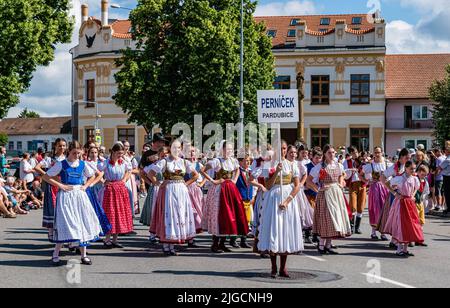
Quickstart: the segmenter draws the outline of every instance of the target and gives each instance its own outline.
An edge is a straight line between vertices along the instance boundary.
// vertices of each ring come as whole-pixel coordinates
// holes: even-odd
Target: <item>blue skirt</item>
[[[103,232],[102,232],[101,236],[104,236],[109,233],[109,232],[112,228],[112,227],[105,213],[103,208],[100,204],[96,195],[96,194],[91,187],[89,188],[88,188],[86,192],[89,198],[97,216],[101,226]]]
[[[148,190],[145,202],[142,211],[140,219],[140,223],[141,223],[145,226],[150,226],[151,224],[151,220],[153,204],[154,186],[152,185],[151,184]]]
[[[43,228],[52,229],[53,229],[54,225],[55,213],[55,207],[52,196],[52,185],[48,184],[49,183],[44,182],[45,187],[44,190],[45,194],[44,195],[43,216],[43,220],[42,225]]]

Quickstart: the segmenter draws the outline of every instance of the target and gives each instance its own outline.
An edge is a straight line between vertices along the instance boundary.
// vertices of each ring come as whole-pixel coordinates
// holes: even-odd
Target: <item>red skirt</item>
[[[120,181],[118,182],[113,182],[105,186],[104,191],[103,204],[103,208],[107,217],[111,224],[112,228],[109,234],[125,234],[129,233],[133,231],[133,220],[132,215],[130,209],[130,205],[129,192],[124,183]]]
[[[403,238],[401,242],[404,243],[424,243],[424,236],[423,231],[421,226],[417,209],[415,202],[412,198],[409,198],[400,200],[400,211],[402,234]]]
[[[221,235],[247,235],[249,231],[248,222],[245,214],[244,205],[242,198],[236,186],[232,181],[228,180],[221,185],[220,199],[219,220],[219,229]]]

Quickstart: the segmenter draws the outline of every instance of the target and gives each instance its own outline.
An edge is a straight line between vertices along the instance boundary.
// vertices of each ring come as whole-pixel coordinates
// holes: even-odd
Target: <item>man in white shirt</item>
[[[442,163],[446,160],[446,156],[444,155],[440,149],[436,149],[435,148],[434,153],[436,157],[436,164],[435,185],[435,194],[437,203],[436,206],[436,210],[439,211],[443,208],[444,198],[443,180],[444,180],[442,172],[439,172],[439,168]]]
[[[366,204],[366,186],[360,175],[361,169],[360,163],[358,159],[359,158],[359,154],[358,150],[354,147],[349,147],[348,150],[350,155],[351,155],[350,159],[345,160],[343,165],[345,170],[347,183],[349,190],[350,204],[354,217],[354,226],[356,234],[362,234],[360,228],[362,217]]]
[[[29,161],[30,157],[30,153],[23,153],[23,158],[20,164],[20,179],[25,182],[24,183],[25,187],[23,188],[26,189],[31,190],[31,186],[34,179],[34,170]]]

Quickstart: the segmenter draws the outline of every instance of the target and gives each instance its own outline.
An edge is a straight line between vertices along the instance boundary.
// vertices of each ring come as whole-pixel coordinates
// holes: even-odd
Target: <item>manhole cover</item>
[[[285,283],[300,284],[319,283],[323,283],[341,280],[343,277],[337,274],[333,273],[320,271],[299,269],[294,269],[288,270],[290,278],[282,278],[278,277],[275,279],[271,278],[269,270],[265,269],[254,269],[252,270],[247,270],[238,272],[239,278],[252,281],[268,283]]]

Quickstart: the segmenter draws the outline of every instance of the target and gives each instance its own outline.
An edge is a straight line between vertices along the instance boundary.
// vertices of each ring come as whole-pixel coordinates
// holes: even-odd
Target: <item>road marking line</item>
[[[417,287],[412,286],[399,282],[389,279],[383,277],[368,273],[360,273],[363,275],[369,278],[378,280],[398,286],[404,288],[410,289],[414,289]]]
[[[312,256],[305,254],[302,255],[313,260],[321,262],[325,262],[328,260],[321,258]]]

